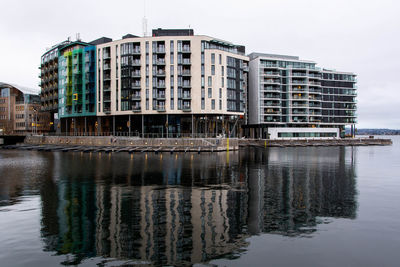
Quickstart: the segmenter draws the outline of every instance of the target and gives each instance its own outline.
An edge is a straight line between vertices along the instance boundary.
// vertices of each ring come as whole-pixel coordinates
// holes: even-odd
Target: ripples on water
[[[13,223],[12,215],[15,210],[28,214],[38,209],[35,216],[27,216],[26,221],[38,219],[40,223],[31,223],[31,230],[39,230],[40,234],[31,234],[32,242],[40,238],[42,254],[37,251],[32,256],[65,265],[87,264],[90,259],[105,267],[110,260],[113,266],[128,266],[140,264],[169,265],[187,265],[222,258],[230,259],[238,257],[248,246],[247,237],[267,233],[290,237],[312,237],[318,229],[317,225],[330,222],[332,218],[356,219],[357,215],[357,180],[354,149],[338,147],[334,148],[294,148],[250,149],[234,153],[174,154],[97,154],[21,151],[0,151],[0,217],[11,215],[8,220],[0,220],[0,227]],[[0,252],[0,257],[21,266],[19,259],[22,255],[12,255]],[[14,245],[18,246],[19,233],[13,233]],[[26,199],[36,195],[36,206]]]

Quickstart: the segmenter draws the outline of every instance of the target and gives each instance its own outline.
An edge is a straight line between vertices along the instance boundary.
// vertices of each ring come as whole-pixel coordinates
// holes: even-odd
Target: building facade
[[[153,37],[137,37],[129,34],[119,40],[97,46],[97,96],[96,110],[98,117],[97,128],[104,132],[116,132],[142,134],[146,136],[172,137],[195,136],[239,135],[240,129],[245,111],[245,93],[247,89],[247,65],[248,59],[244,54],[244,47],[234,45],[230,43],[206,36],[194,36],[192,30],[159,30],[153,30]]]
[[[32,89],[12,84],[0,82],[0,134],[5,135],[24,135],[32,133],[40,133],[49,131],[51,126],[50,122],[49,113],[40,113],[41,105],[39,95]]]
[[[250,57],[249,94],[249,122],[247,126],[247,132],[251,137],[264,138],[338,138],[344,135],[344,126],[356,124],[356,75],[352,73],[340,72],[322,69],[316,66],[316,62],[301,60],[298,57],[256,53],[251,53]]]
[[[315,62],[302,60],[297,57],[257,53],[246,56],[244,46],[236,45],[226,41],[203,35],[195,35],[192,29],[154,29],[151,37],[139,37],[128,33],[119,40],[103,37],[89,43],[78,40],[74,42],[68,40],[53,47],[41,57],[41,95],[42,111],[49,112],[54,126],[53,131],[75,135],[115,135],[153,137],[187,137],[246,136],[256,138],[336,138],[344,135],[344,127],[349,124],[353,129],[356,122],[356,74],[318,68]]]

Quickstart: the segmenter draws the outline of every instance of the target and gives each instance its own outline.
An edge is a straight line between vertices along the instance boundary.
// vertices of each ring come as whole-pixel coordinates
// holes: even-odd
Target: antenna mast
[[[147,25],[146,10],[146,0],[144,0],[144,16],[142,20],[142,21],[143,37],[147,37]]]

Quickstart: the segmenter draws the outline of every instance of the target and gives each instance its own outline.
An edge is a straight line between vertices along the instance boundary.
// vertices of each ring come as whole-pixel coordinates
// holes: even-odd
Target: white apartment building
[[[261,138],[281,139],[290,138],[338,138],[344,135],[345,124],[353,127],[356,122],[355,112],[356,108],[356,74],[323,69],[316,66],[315,62],[302,60],[294,56],[290,56],[256,53],[250,53],[249,72],[248,121],[247,130],[250,137]]]

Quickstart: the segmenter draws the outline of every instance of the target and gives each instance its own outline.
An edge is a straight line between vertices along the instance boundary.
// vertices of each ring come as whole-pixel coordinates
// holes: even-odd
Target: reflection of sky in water
[[[330,222],[330,217],[356,219],[357,204],[356,183],[353,150],[342,148],[290,148],[264,150],[256,149],[228,154],[224,153],[184,154],[116,154],[50,153],[10,151],[2,154],[1,170],[8,174],[1,180],[0,189],[3,207],[15,203],[27,194],[39,194],[41,207],[40,226],[43,243],[42,250],[68,256],[62,260],[64,264],[78,264],[84,259],[99,257],[122,259],[139,259],[159,264],[187,264],[206,261],[218,257],[235,257],[235,253],[248,246],[245,238],[255,234],[269,233],[287,236],[312,237],[318,224]]]

